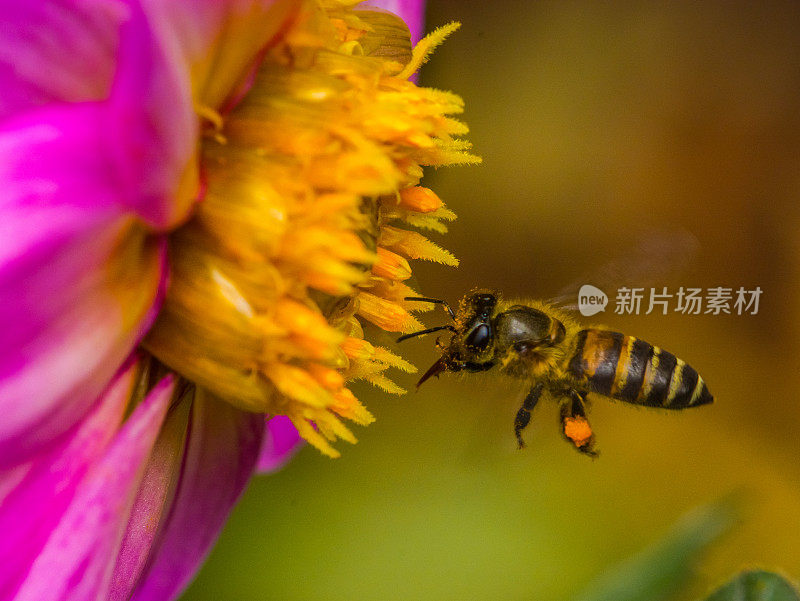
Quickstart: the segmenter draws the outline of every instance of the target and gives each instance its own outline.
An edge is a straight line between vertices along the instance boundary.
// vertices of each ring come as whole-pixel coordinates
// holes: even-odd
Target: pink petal
[[[128,11],[123,2],[116,0],[57,0],[22,2],[18,0],[0,0],[0,91],[0,120],[19,112],[54,101],[69,101],[74,102],[104,99],[108,94],[114,70],[114,60],[119,25],[126,17]]]
[[[304,440],[300,436],[288,417],[284,416],[275,416],[268,420],[264,439],[259,456],[257,467],[259,473],[266,473],[278,470],[285,465],[304,444]]]
[[[142,5],[153,30],[157,33],[165,50],[165,54],[175,61],[174,69],[186,73],[191,72],[195,101],[211,108],[220,108],[233,87],[242,80],[263,48],[276,36],[280,34],[295,16],[301,4],[300,0],[195,0],[191,2],[177,2],[173,0],[142,0]]]
[[[131,512],[131,517],[117,558],[108,601],[127,601],[147,564],[157,534],[167,518],[179,483],[186,445],[194,393],[192,388],[169,412],[150,456],[140,488]]]
[[[198,195],[198,169],[195,157],[198,128],[196,105],[217,110],[238,82],[242,81],[260,50],[282,29],[295,12],[298,0],[199,0],[195,2],[177,2],[173,0],[53,0],[21,3],[11,0],[0,1],[0,119],[34,107],[58,101],[109,100],[112,105],[104,130],[113,134],[117,143],[107,149],[115,165],[120,186],[131,193],[119,197],[154,229],[170,229],[186,219]]]
[[[192,411],[186,450],[177,491],[168,516],[161,527],[151,552],[151,561],[131,598],[134,601],[162,601],[174,598],[188,583],[206,556],[234,505],[253,473],[264,430],[264,416],[241,411],[226,403],[198,393]],[[117,589],[112,599],[125,598],[125,591]]]
[[[152,227],[159,230],[169,229],[186,219],[197,196],[198,179],[196,161],[192,158],[196,148],[198,125],[191,93],[190,73],[174,56],[173,42],[166,31],[159,33],[160,25],[150,22],[138,2],[130,1],[130,15],[120,28],[120,40],[117,58],[117,71],[109,101],[108,121],[103,125],[114,136],[114,143],[107,146],[118,174],[120,189],[132,192],[120,197],[127,206]]]
[[[131,207],[151,225],[159,229],[172,227],[184,220],[198,196],[197,160],[193,159],[198,132],[197,107],[217,110],[245,76],[259,52],[287,21],[297,3],[293,0],[199,0],[191,2],[176,2],[172,0],[130,1],[131,16],[121,29],[117,75],[110,100],[114,105],[114,132],[123,141],[117,148],[123,153],[117,162],[126,168],[125,180],[138,188]]]
[[[104,105],[87,103],[38,109],[6,121],[0,129],[0,407],[4,415],[0,423],[0,468],[22,461],[69,430],[84,415],[150,325],[164,284],[165,241],[148,235],[121,206],[117,174],[108,161],[108,133],[101,126],[107,119]]]
[[[397,15],[407,24],[410,30],[412,44],[416,44],[421,39],[424,26],[425,3],[424,0],[369,0],[359,5],[362,7],[370,6],[384,9]]]
[[[109,101],[108,111],[97,114],[103,119],[96,124],[107,137],[104,149],[119,191],[114,201],[136,212],[140,218],[156,229],[169,228],[186,219],[197,194],[197,170],[193,156],[196,148],[197,124],[191,92],[188,67],[170,55],[170,31],[161,31],[162,40],[156,34],[155,28],[145,17],[138,2],[118,0],[54,0],[21,3],[10,0],[0,1],[0,120],[42,106],[60,102]]]
[[[133,382],[134,367],[130,366],[116,378],[91,416],[86,419],[70,438],[26,466],[26,474],[1,502],[0,517],[6,523],[0,555],[4,560],[1,598],[14,594],[15,601],[105,601],[113,567],[108,558],[116,555],[145,464],[167,409],[173,388],[172,378],[165,378],[136,409],[115,436],[110,440],[125,408]]]
[[[121,423],[125,407],[133,384],[135,372],[134,366],[129,366],[116,377],[98,403],[76,429],[52,448],[35,459],[14,469],[0,471],[0,531],[4,532],[0,540],[0,599],[8,599],[21,584],[27,572],[74,496],[78,484],[89,468],[103,453]]]

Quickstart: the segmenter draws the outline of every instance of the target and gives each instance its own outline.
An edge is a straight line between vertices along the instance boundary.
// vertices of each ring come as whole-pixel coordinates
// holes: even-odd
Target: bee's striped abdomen
[[[672,409],[679,409],[711,403],[713,399],[703,380],[694,369],[670,353],[637,338],[601,329],[587,329],[579,332],[575,351],[568,362],[567,371],[591,391],[634,404]]]

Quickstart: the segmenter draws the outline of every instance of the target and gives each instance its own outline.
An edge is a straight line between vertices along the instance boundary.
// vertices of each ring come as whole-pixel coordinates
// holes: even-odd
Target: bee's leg
[[[532,388],[525,398],[522,406],[517,413],[514,424],[514,428],[518,443],[518,448],[522,449],[526,446],[521,435],[522,430],[528,425],[531,417],[531,412],[535,407],[541,395],[544,385],[541,382]]]
[[[571,389],[567,393],[567,397],[561,406],[560,417],[562,433],[566,440],[573,444],[578,451],[595,458],[599,454],[594,448],[595,441],[593,432],[586,416],[585,405],[585,395],[581,395],[578,391]]]

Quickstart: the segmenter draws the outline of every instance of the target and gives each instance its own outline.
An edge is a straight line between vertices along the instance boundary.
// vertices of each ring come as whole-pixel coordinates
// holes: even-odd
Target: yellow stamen
[[[343,388],[335,395],[335,402],[330,408],[341,416],[362,425],[367,425],[371,423],[375,420],[371,413],[359,402],[350,390]]]
[[[372,273],[378,276],[400,281],[408,279],[413,274],[407,260],[397,254],[380,247],[377,250],[378,261],[372,266]]]
[[[412,49],[405,24],[390,13],[352,9],[352,0],[298,0],[297,6],[281,3],[281,35],[266,48],[244,94],[239,83],[229,94],[208,77],[195,112],[210,125],[198,151],[206,192],[192,219],[170,236],[170,288],[163,309],[143,345],[160,361],[196,385],[247,410],[288,416],[303,437],[327,456],[339,456],[331,444],[335,439],[356,440],[342,419],[365,425],[374,419],[346,386],[349,379],[361,378],[393,394],[404,391],[383,374],[389,367],[412,372],[416,368],[390,351],[365,342],[357,317],[392,332],[411,332],[423,326],[410,312],[430,308],[410,305],[403,298],[419,294],[402,282],[412,276],[408,259],[419,258],[457,266],[454,256],[417,232],[395,227],[398,223],[442,233],[454,215],[430,189],[419,186],[423,166],[478,162],[466,141],[456,138],[468,129],[452,116],[463,111],[463,101],[452,93],[418,87],[407,79],[458,24],[438,29]],[[225,65],[241,64],[220,48]],[[233,106],[221,104],[232,95],[241,99]]]
[[[324,454],[332,458],[337,458],[341,456],[339,452],[331,446],[329,442],[315,430],[314,426],[307,420],[306,416],[297,416],[289,414],[290,419],[301,437],[311,444]]]
[[[414,365],[403,359],[401,357],[382,347],[373,347],[375,353],[374,360],[384,364],[401,370],[408,373],[416,373],[418,370]]]
[[[434,231],[438,233],[443,234],[447,232],[449,228],[441,221],[451,221],[456,218],[455,213],[445,208],[441,208],[428,214],[421,214],[413,212],[409,212],[403,215],[398,215],[398,218],[402,219],[408,224],[415,227]]]
[[[420,259],[437,262],[452,266],[457,266],[459,262],[450,252],[443,249],[420,234],[416,232],[404,230],[390,226],[384,226],[381,231],[380,244],[409,258]]]
[[[334,392],[339,391],[345,384],[344,378],[339,371],[316,364],[310,364],[307,369],[313,378],[325,389]]]
[[[324,408],[330,404],[331,400],[329,393],[320,386],[307,370],[284,364],[276,363],[269,366],[268,374],[270,379],[282,394],[303,404],[319,408]]]
[[[407,390],[399,386],[389,379],[381,374],[374,374],[372,375],[365,376],[365,380],[391,394],[404,394]]]
[[[434,49],[444,41],[449,35],[457,30],[462,25],[457,22],[453,22],[438,28],[429,34],[418,43],[415,47],[412,54],[412,59],[398,75],[399,78],[407,79],[421,67],[429,58]]]
[[[375,355],[375,347],[365,340],[360,338],[348,337],[341,344],[341,348],[349,358],[365,361],[372,360]]]
[[[422,328],[422,324],[401,306],[385,299],[366,292],[362,292],[358,295],[359,305],[357,314],[385,330],[392,332],[410,332]]]
[[[428,188],[420,186],[416,186],[402,189],[399,194],[400,201],[400,205],[410,210],[425,213],[429,213],[441,208],[444,205],[438,195]]]

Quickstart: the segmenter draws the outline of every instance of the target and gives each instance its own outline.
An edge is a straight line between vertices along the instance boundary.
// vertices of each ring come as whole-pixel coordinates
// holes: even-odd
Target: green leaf
[[[603,575],[582,594],[576,597],[574,601],[665,601],[678,592],[692,574],[692,566],[703,550],[716,541],[734,525],[739,511],[739,497],[727,497],[720,501],[696,509],[683,517],[662,540]]]
[[[780,575],[770,572],[760,570],[744,571],[708,597],[706,601],[800,601],[800,595],[795,587]]]

